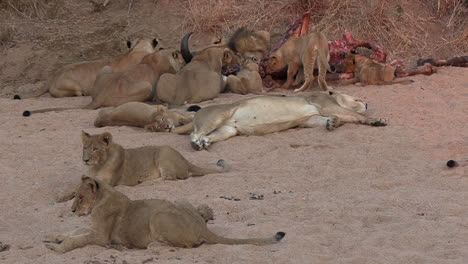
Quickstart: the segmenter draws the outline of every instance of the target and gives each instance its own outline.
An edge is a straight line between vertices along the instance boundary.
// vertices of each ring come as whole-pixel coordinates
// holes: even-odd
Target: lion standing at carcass
[[[153,132],[166,132],[170,131],[174,128],[183,125],[192,121],[193,117],[179,113],[177,110],[168,110],[166,106],[160,105],[149,105],[145,103],[137,102],[130,102],[116,107],[111,107],[100,110],[94,124],[96,127],[115,126],[130,126],[141,127]]]
[[[154,52],[154,51],[158,44],[157,40],[140,39],[134,42],[127,41],[127,45],[130,49],[127,53],[116,58],[81,62],[65,66],[57,72],[53,78],[39,90],[26,95],[15,95],[13,99],[22,99],[38,97],[48,92],[54,97],[86,96],[93,95],[93,85],[97,75],[104,66],[109,66],[115,71],[122,71],[141,62],[142,59],[148,54]]]
[[[228,171],[229,167],[224,160],[218,160],[217,165],[221,168],[215,169],[201,168],[189,162],[176,150],[169,146],[148,146],[126,149],[113,141],[111,133],[105,132],[101,134],[91,135],[82,130],[83,152],[82,161],[89,166],[89,175],[98,179],[109,185],[124,185],[133,186],[149,179],[159,179],[170,180],[185,179],[196,176],[202,176],[213,173],[220,173]],[[67,201],[75,196],[75,192],[70,192],[58,199],[58,202]]]
[[[294,82],[296,77],[302,66],[305,82],[300,88],[294,90],[294,92],[298,92],[306,90],[312,85],[314,78],[313,74],[315,66],[317,65],[319,71],[318,80],[319,85],[322,90],[329,90],[329,86],[327,84],[325,79],[327,70],[330,70],[330,66],[328,62],[330,57],[329,50],[328,41],[324,34],[320,32],[316,33],[311,33],[305,36],[291,38],[280,48],[272,53],[265,62],[265,69],[268,74],[281,70],[287,66],[287,79],[281,88],[290,89]]]
[[[28,116],[34,113],[41,113],[53,111],[58,111],[74,109],[96,109],[101,107],[114,106],[118,106],[128,102],[139,102],[151,100],[154,92],[154,87],[158,81],[160,76],[165,73],[174,73],[180,70],[185,64],[181,54],[178,50],[162,50],[146,55],[140,64],[134,66],[124,71],[116,72],[109,66],[105,66],[98,75],[93,86],[92,100],[88,105],[78,108],[49,108],[30,111],[25,111],[22,116]]]
[[[188,33],[183,39],[181,45],[181,50],[183,57],[188,64],[176,74],[166,74],[162,75],[157,85],[156,90],[155,101],[160,100],[171,105],[182,105],[186,103],[196,103],[215,98],[220,93],[224,91],[225,87],[225,77],[221,73],[222,66],[235,62],[235,55],[231,50],[223,45],[212,45],[198,52],[194,55],[188,50],[188,40],[192,33]]]
[[[49,236],[45,239],[46,247],[57,252],[64,253],[74,249],[90,245],[106,246],[111,244],[124,246],[130,248],[144,248],[158,244],[188,248],[196,247],[204,243],[213,244],[227,244],[231,245],[242,244],[269,245],[277,243],[284,238],[285,232],[277,232],[274,236],[266,238],[232,239],[220,236],[209,230],[200,211],[193,207],[189,202],[183,201],[173,203],[165,200],[154,199],[146,200],[131,200],[126,196],[100,180],[89,177],[83,176],[72,206],[72,212],[80,216],[91,215],[92,229],[85,233],[71,232],[61,235]]]
[[[366,56],[358,54],[348,54],[344,61],[345,73],[354,73],[354,77],[348,80],[343,80],[340,84],[356,84],[361,86],[368,85],[378,85],[401,84],[409,84],[413,82],[412,80],[403,80],[395,81],[395,72],[396,68],[392,66],[386,65],[382,65],[375,62],[370,58]]]
[[[297,127],[314,127],[322,125],[331,130],[345,123],[357,123],[375,126],[385,126],[387,123],[385,119],[367,117],[361,114],[367,109],[367,104],[361,100],[351,96],[334,92],[325,93],[315,92],[297,96],[261,96],[243,100],[230,104],[212,105],[201,109],[196,113],[192,122],[188,124],[174,129],[173,132],[183,134],[193,131],[191,135],[191,144],[194,149],[201,150],[206,148],[215,142],[222,141],[239,134],[248,135],[261,135]]]

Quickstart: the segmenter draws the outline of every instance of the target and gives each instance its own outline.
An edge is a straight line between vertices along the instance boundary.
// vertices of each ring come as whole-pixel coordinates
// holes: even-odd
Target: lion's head
[[[338,92],[330,91],[329,93],[336,101],[339,105],[345,108],[350,109],[357,112],[358,113],[362,113],[366,111],[367,107],[367,103],[360,99],[349,95],[340,93]]]
[[[81,183],[76,193],[74,201],[72,205],[72,212],[80,216],[85,216],[90,214],[95,206],[96,202],[97,202],[98,198],[99,191],[101,187],[99,183],[94,179],[85,175],[83,175],[81,179]]]
[[[180,51],[172,49],[163,49],[147,55],[142,59],[142,63],[148,64],[149,65],[159,72],[166,73],[176,73],[186,64],[184,60]]]
[[[265,59],[265,64],[264,62],[265,68],[265,70],[268,74],[280,71],[286,67],[287,67],[287,63],[283,60],[281,52],[278,50],[274,52],[269,56],[269,57]]]
[[[112,142],[112,136],[109,132],[105,132],[101,134],[91,135],[83,131],[82,132],[83,150],[83,154],[82,159],[86,165],[92,165],[103,164],[107,160],[108,156],[108,152],[109,146]]]
[[[347,73],[352,73],[354,72],[356,68],[361,67],[365,64],[374,62],[372,60],[372,59],[366,56],[358,54],[354,54],[350,53],[346,57],[343,63],[344,65],[344,72]]]
[[[172,119],[169,117],[168,112],[166,107],[161,105],[156,105],[156,110],[153,114],[151,123],[145,126],[145,129],[147,129],[153,132],[167,132],[171,131],[174,127],[174,123]]]
[[[258,57],[254,56],[250,56],[246,58],[244,58],[242,64],[242,68],[247,69],[251,71],[258,72],[259,68],[259,61]]]

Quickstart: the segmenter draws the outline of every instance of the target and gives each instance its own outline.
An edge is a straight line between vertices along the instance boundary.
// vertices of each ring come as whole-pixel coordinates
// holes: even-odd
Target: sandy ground
[[[388,118],[388,127],[372,127],[348,124],[332,132],[321,129],[295,129],[263,136],[237,137],[215,144],[207,151],[196,152],[190,146],[188,137],[166,133],[150,133],[140,129],[126,127],[94,128],[92,123],[98,111],[67,111],[60,113],[37,114],[27,118],[21,116],[22,110],[56,106],[80,106],[88,102],[90,98],[72,98],[56,99],[45,96],[38,99],[16,101],[0,98],[0,176],[0,242],[10,245],[10,249],[0,253],[1,263],[205,263],[418,263],[468,263],[468,179],[467,175],[468,131],[468,68],[442,68],[437,75],[414,77],[415,83],[406,86],[364,87],[346,86],[338,90],[366,99],[369,104],[369,115]],[[207,203],[215,210],[215,220],[209,222],[209,228],[222,235],[234,237],[269,236],[280,230],[288,233],[281,243],[269,246],[252,246],[203,245],[194,249],[159,247],[146,250],[119,250],[94,246],[89,246],[60,255],[45,248],[41,239],[46,235],[89,226],[89,217],[76,217],[70,211],[71,202],[59,204],[53,202],[62,192],[75,186],[86,169],[81,160],[81,130],[93,133],[108,131],[113,133],[115,141],[128,148],[149,145],[170,144],[194,163],[211,167],[221,157],[231,164],[233,171],[223,174],[214,174],[182,181],[149,181],[135,187],[118,186],[118,189],[133,199],[152,198],[187,199],[194,204]],[[206,104],[239,100],[240,96],[224,95]],[[444,165],[448,159],[458,160],[462,166],[450,170]],[[250,200],[251,193],[264,196],[264,200]],[[242,200],[236,201],[219,198],[228,195]]]

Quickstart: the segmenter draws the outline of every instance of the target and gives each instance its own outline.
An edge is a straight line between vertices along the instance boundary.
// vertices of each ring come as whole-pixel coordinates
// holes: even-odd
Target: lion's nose
[[[88,163],[89,161],[89,159],[83,159],[85,163]],[[367,110],[367,106],[366,104],[366,108]]]
[[[72,212],[75,213],[76,211],[76,209],[74,208],[72,208]]]

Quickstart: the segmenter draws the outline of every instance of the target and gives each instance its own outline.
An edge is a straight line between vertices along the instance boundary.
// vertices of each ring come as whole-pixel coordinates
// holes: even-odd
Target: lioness
[[[328,61],[330,56],[329,52],[328,41],[324,34],[320,32],[316,32],[300,37],[291,37],[282,47],[275,51],[266,59],[265,64],[266,73],[269,74],[282,69],[288,66],[287,77],[287,81],[283,84],[282,88],[286,89],[290,89],[294,82],[294,79],[301,67],[303,67],[305,83],[299,88],[294,90],[294,92],[304,91],[312,85],[314,79],[313,72],[316,64],[319,70],[318,81],[320,88],[324,90],[329,90],[329,87],[326,82],[325,78],[327,70],[331,71]]]
[[[85,216],[91,214],[92,227],[89,232],[77,235],[76,232],[55,236],[48,236],[45,240],[47,248],[62,253],[88,245],[96,245],[105,246],[111,244],[121,245],[130,248],[146,248],[151,245],[156,245],[160,244],[188,248],[196,247],[204,243],[213,244],[246,244],[265,245],[279,243],[285,236],[285,232],[277,232],[273,237],[263,238],[236,239],[219,236],[208,229],[204,219],[197,210],[190,203],[183,201],[173,203],[165,200],[154,199],[146,200],[131,200],[126,196],[100,180],[89,177],[83,176],[72,206],[72,211],[79,216]]]
[[[47,92],[49,92],[51,96],[56,97],[85,96],[93,95],[93,85],[97,75],[104,66],[110,66],[115,71],[122,71],[141,62],[142,59],[148,54],[154,51],[158,44],[158,40],[141,39],[134,42],[127,41],[127,45],[130,49],[127,53],[116,58],[81,62],[65,66],[55,74],[55,76],[45,85],[40,89],[29,94],[21,95],[15,95],[13,99],[23,99],[41,96]]]
[[[360,86],[371,85],[377,85],[400,84],[409,84],[413,82],[412,80],[402,80],[398,81],[394,80],[395,76],[395,67],[387,65],[388,66],[384,66],[375,62],[370,58],[366,56],[358,54],[348,54],[344,62],[345,69],[345,73],[354,73],[354,78],[349,79],[341,81],[342,85],[357,83],[355,84]]]
[[[325,93],[315,92],[297,96],[261,96],[243,100],[230,104],[212,105],[201,109],[196,113],[192,122],[173,130],[173,132],[181,134],[187,133],[193,130],[191,134],[191,145],[196,150],[202,150],[215,142],[222,141],[239,134],[250,135],[261,135],[297,127],[314,127],[324,124],[329,131],[347,122],[364,124],[374,126],[385,126],[387,123],[385,119],[377,118],[370,118],[360,114],[367,109],[367,104],[361,100],[351,96],[334,92]]]
[[[217,46],[216,45],[208,47],[198,52],[193,57],[188,48],[188,40],[191,34],[190,32],[183,39],[181,45],[181,51],[187,65],[176,74],[163,74],[158,82],[156,90],[155,101],[160,100],[172,105],[181,105],[187,103],[196,103],[214,98],[225,89],[225,82],[221,73],[222,66],[233,62],[234,54],[231,50],[223,45]]]
[[[153,89],[162,74],[167,73],[175,73],[182,68],[185,64],[180,51],[172,50],[161,50],[148,55],[143,58],[141,63],[121,72],[114,72],[110,66],[105,66],[98,75],[93,86],[94,93],[91,94],[92,100],[88,105],[77,109],[95,109],[108,106],[117,106],[129,102],[137,102],[148,101],[152,99]],[[78,108],[47,108],[31,111],[27,111],[23,112],[23,116],[28,116],[34,113],[42,113],[52,111],[56,111],[69,110]]]
[[[230,38],[228,44],[229,48],[243,58],[253,57],[262,58],[267,54],[270,49],[270,33],[262,30],[258,31],[252,31],[242,27],[237,30]]]
[[[192,116],[184,115],[179,113],[175,110],[168,110],[164,105],[150,105],[139,102],[130,102],[116,107],[111,107],[100,110],[94,124],[97,127],[112,126],[130,126],[143,127],[143,128],[153,132],[166,132],[170,131],[175,127],[191,122],[193,118]]]
[[[263,87],[262,80],[258,72],[259,68],[258,61],[257,57],[253,56],[244,59],[241,65],[241,69],[237,75],[229,75],[227,79],[227,89],[234,93],[242,94],[255,93],[257,94],[262,93]]]

